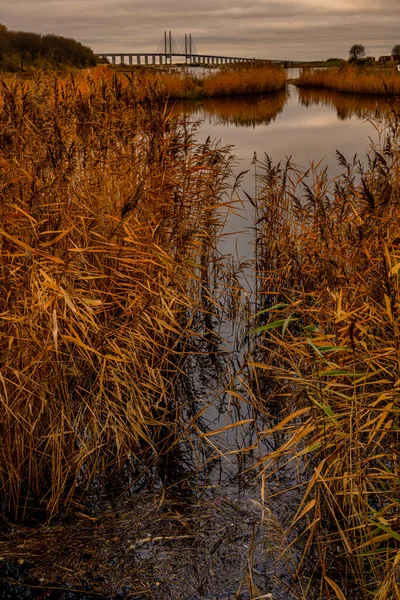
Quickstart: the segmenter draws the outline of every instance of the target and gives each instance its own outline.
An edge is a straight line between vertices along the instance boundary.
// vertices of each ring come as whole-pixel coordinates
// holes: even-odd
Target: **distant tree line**
[[[30,32],[18,31],[9,31],[5,25],[0,24],[0,69],[13,70],[22,70],[27,66],[48,66],[58,68],[65,66],[82,67],[94,66],[97,61],[92,50],[73,39],[51,34],[45,35]]]
[[[351,63],[360,64],[365,61],[368,60],[366,56],[366,50],[364,45],[360,44],[354,44],[349,51],[349,62]],[[400,56],[400,43],[393,46],[391,54],[393,56]]]

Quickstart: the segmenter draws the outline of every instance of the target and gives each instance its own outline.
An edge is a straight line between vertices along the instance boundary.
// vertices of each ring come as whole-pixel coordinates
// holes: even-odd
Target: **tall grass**
[[[306,555],[310,552],[319,559],[314,577],[319,577],[321,598],[373,598],[379,600],[400,598],[398,574],[400,558],[399,450],[400,314],[400,119],[395,113],[382,133],[381,145],[371,149],[366,166],[348,162],[338,153],[344,174],[332,183],[325,172],[301,174],[289,165],[274,165],[267,160],[259,177],[260,311],[255,321],[259,344],[253,363],[265,409],[276,416],[275,425],[263,433],[265,438],[277,436],[277,448],[257,465],[266,476],[272,474],[283,461],[295,461],[300,471],[303,496],[293,526],[301,526]]]
[[[146,90],[149,86],[163,91],[169,99],[175,99],[240,95],[276,92],[283,89],[286,83],[286,71],[280,66],[270,64],[252,65],[247,64],[221,68],[212,74],[193,75],[185,71],[179,72],[171,72],[171,70],[164,70],[160,71],[152,69],[139,70],[135,72],[135,79],[138,90]]]
[[[338,68],[314,69],[303,69],[296,83],[302,87],[318,87],[334,89],[340,92],[363,94],[372,94],[384,96],[396,96],[400,94],[400,73],[396,71],[353,66],[346,64]]]
[[[222,69],[215,73],[204,78],[203,86],[204,90],[204,95],[209,97],[216,96],[246,94],[256,94],[274,92],[284,89],[286,81],[286,73],[281,65],[266,64],[262,63],[259,66],[256,62],[254,65],[235,65],[231,68]]]
[[[74,498],[114,483],[127,466],[134,477],[142,474],[153,460],[173,446],[179,434],[184,401],[177,393],[177,382],[184,369],[187,346],[195,331],[193,320],[200,309],[202,277],[218,228],[214,210],[222,203],[229,162],[226,149],[195,144],[191,129],[173,121],[152,87],[147,88],[145,110],[132,80],[109,76],[100,71],[65,80],[44,76],[25,83],[15,78],[0,83],[0,291],[0,428],[1,432],[0,471],[1,498],[9,510],[19,514],[29,504],[38,503],[52,513]]]

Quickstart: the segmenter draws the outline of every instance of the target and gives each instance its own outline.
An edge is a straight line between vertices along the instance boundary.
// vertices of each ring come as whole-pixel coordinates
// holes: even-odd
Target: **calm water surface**
[[[375,97],[347,95],[325,90],[301,89],[289,84],[287,91],[272,95],[218,98],[199,101],[179,101],[173,106],[173,115],[200,122],[198,137],[202,141],[209,137],[214,140],[220,140],[223,145],[233,145],[232,151],[237,160],[236,171],[249,170],[243,182],[243,187],[249,195],[254,196],[254,168],[251,163],[255,152],[259,160],[264,160],[265,154],[269,155],[275,163],[291,157],[291,161],[305,170],[312,164],[321,163],[321,167],[326,166],[332,179],[342,171],[337,162],[335,151],[339,150],[347,159],[352,159],[356,153],[363,162],[371,140],[377,141],[377,133],[370,121],[377,113],[385,115],[391,108],[389,101]],[[252,238],[248,229],[253,222],[250,206],[241,208],[242,218],[234,217],[229,219],[227,230],[235,231],[240,234],[227,242],[226,251],[237,255],[242,259],[248,259],[250,255],[248,246]]]
[[[307,168],[311,161],[323,161],[334,175],[339,172],[335,157],[335,149],[339,150],[349,159],[356,153],[363,157],[369,144],[369,137],[375,137],[375,130],[367,120],[374,116],[377,108],[381,113],[390,110],[389,103],[381,98],[340,94],[333,91],[301,89],[289,85],[288,91],[273,95],[220,98],[194,102],[182,101],[175,104],[173,111],[174,115],[184,115],[192,121],[201,120],[199,137],[219,139],[225,144],[233,144],[235,148],[234,152],[243,166],[249,164],[255,151],[261,158],[265,152],[276,162],[290,155],[297,164]]]

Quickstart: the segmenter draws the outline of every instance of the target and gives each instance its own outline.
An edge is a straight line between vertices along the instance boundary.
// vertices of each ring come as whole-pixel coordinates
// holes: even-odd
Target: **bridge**
[[[96,53],[97,57],[110,60],[112,64],[117,64],[119,58],[119,64],[139,65],[172,64],[175,59],[188,65],[194,64],[205,65],[214,65],[231,64],[249,62],[264,62],[268,59],[260,59],[245,57],[240,57],[226,56],[207,54],[200,54],[194,51],[194,46],[192,38],[192,34],[185,34],[184,51],[174,51],[172,41],[171,31],[168,32],[164,31],[164,46],[163,51],[151,52],[116,52]],[[283,62],[279,60],[267,60],[270,62],[279,64]]]

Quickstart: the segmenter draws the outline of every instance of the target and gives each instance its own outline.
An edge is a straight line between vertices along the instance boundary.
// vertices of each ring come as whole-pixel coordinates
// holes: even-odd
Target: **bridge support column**
[[[148,55],[145,55],[145,65],[148,65]]]
[[[120,64],[124,64],[124,59],[125,59],[124,55],[120,55]]]
[[[163,63],[163,56],[161,55],[159,55],[159,64],[162,65]]]
[[[140,65],[141,63],[141,58],[138,54],[137,59],[137,65]]]
[[[116,63],[116,57],[114,56],[112,56],[112,64],[115,65]]]
[[[132,66],[133,60],[133,59],[132,55],[129,55],[129,65]]]
[[[153,65],[156,64],[156,59],[155,55],[152,55],[152,63]]]

